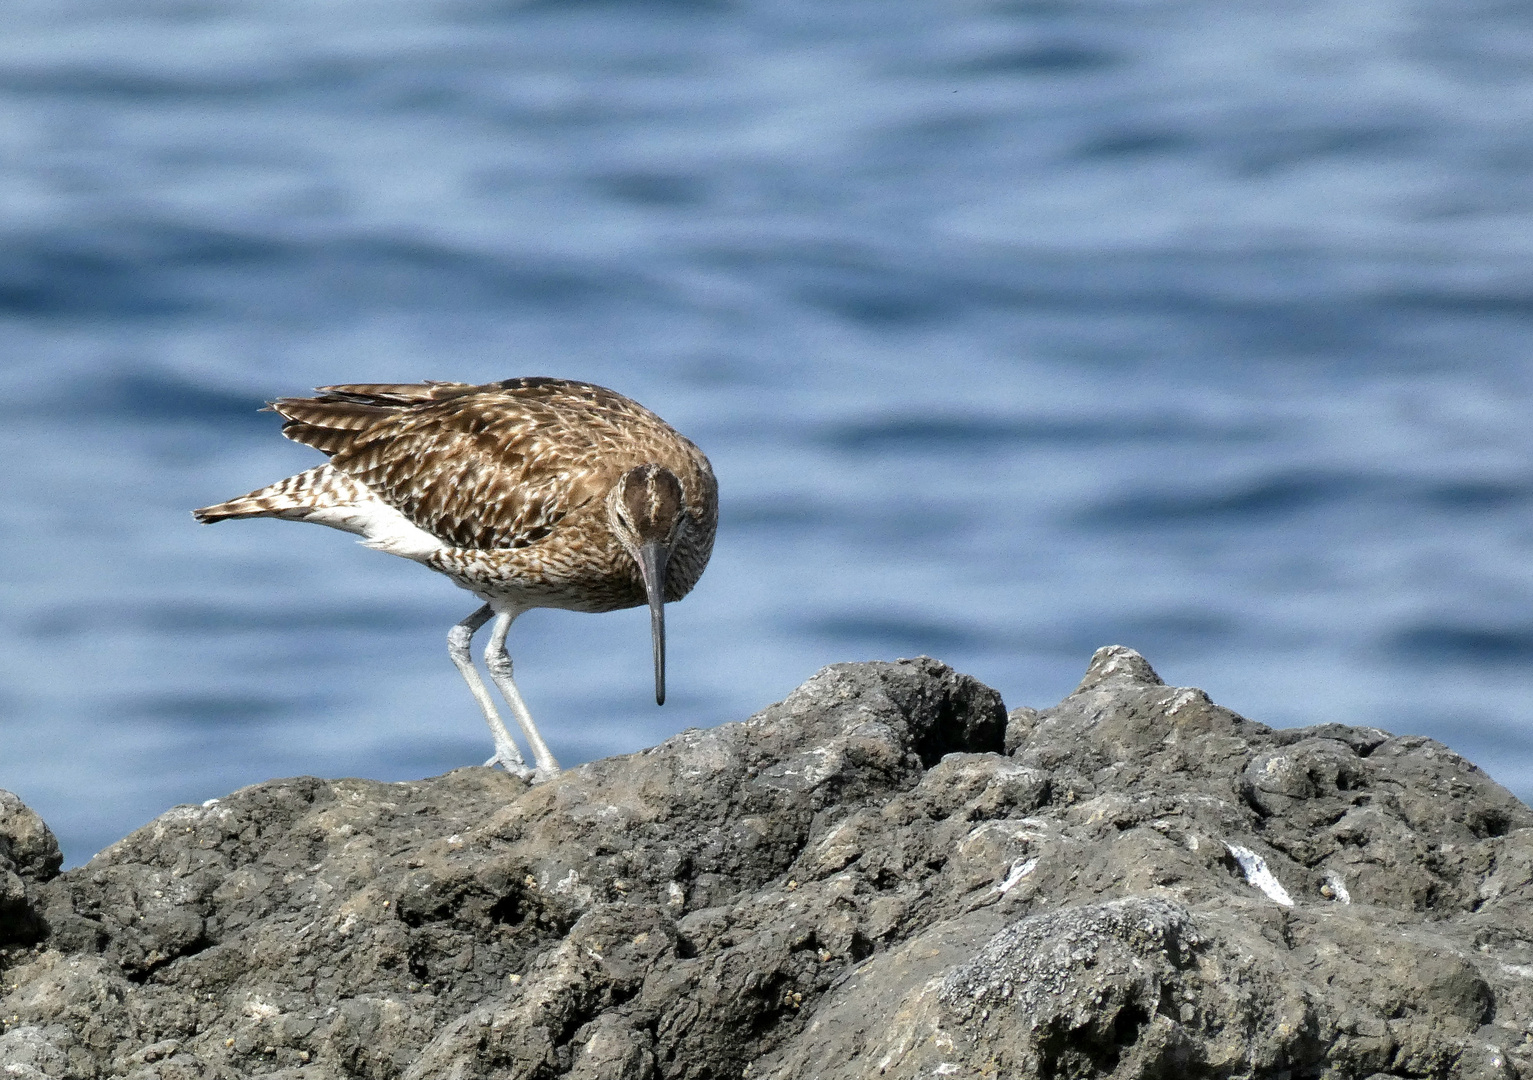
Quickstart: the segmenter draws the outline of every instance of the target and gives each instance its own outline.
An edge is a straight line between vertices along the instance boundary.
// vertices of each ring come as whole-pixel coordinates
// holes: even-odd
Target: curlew
[[[442,382],[340,385],[319,388],[315,397],[279,399],[268,406],[284,418],[282,435],[328,454],[328,462],[240,497],[193,512],[198,522],[267,517],[317,523],[359,535],[363,545],[414,560],[444,574],[484,602],[448,633],[449,655],[473,694],[491,731],[495,752],[488,762],[525,777],[542,780],[559,769],[515,685],[505,639],[515,617],[537,606],[599,613],[646,604],[650,607],[656,702],[665,699],[664,603],[682,599],[695,585],[710,558],[717,520],[717,487],[709,462],[699,449],[653,413],[618,393],[592,384],[549,378],[518,378],[482,385]],[[494,617],[483,659],[530,747],[535,768],[528,767],[472,661],[472,637]]]

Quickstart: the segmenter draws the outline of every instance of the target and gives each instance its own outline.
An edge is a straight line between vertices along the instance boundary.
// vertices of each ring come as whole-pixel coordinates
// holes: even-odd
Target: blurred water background
[[[293,773],[415,778],[484,759],[488,734],[445,654],[444,632],[477,603],[434,574],[322,528],[270,521],[195,527],[187,511],[307,468],[319,455],[281,440],[262,400],[336,382],[558,375],[607,384],[651,406],[710,453],[723,493],[714,564],[692,597],[670,609],[671,702],[652,705],[646,614],[529,613],[511,635],[519,682],[560,758],[572,764],[754,712],[830,662],[931,653],[999,688],[1009,705],[1050,705],[1072,689],[1094,647],[1119,642],[1141,649],[1165,676],[1271,725],[1353,722],[1440,738],[1526,798],[1533,794],[1533,187],[1533,7],[1482,0],[757,0],[510,3],[475,0],[16,0],[0,40],[0,782],[42,812],[75,863],[168,807]]]

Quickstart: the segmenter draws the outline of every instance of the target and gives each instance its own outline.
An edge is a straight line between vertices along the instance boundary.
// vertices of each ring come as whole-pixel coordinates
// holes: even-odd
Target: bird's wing
[[[272,407],[288,420],[283,434],[331,454],[331,464],[358,481],[421,528],[456,546],[483,549],[523,547],[545,537],[566,514],[604,495],[612,480],[589,430],[591,402],[582,385],[543,380],[518,380],[485,387],[450,384],[416,386],[377,385],[324,388],[319,398],[278,400]]]
[[[361,432],[377,423],[394,417],[403,409],[479,389],[469,384],[438,382],[417,384],[357,384],[320,387],[314,397],[282,398],[269,403],[268,408],[284,417],[283,436],[332,455],[352,444]]]

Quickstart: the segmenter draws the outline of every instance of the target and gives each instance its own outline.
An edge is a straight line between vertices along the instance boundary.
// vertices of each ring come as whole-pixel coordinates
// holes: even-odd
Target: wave
[[[423,306],[437,309],[527,307],[566,310],[653,296],[655,287],[641,274],[622,267],[530,253],[476,251],[426,238],[391,235],[266,235],[162,223],[138,222],[112,228],[44,231],[7,237],[0,244],[0,314],[53,318],[129,320],[262,315],[289,322],[308,314],[332,316],[346,310]]]
[[[1512,666],[1522,667],[1533,660],[1533,624],[1519,623],[1504,624],[1461,622],[1426,622],[1397,631],[1386,639],[1385,648],[1392,654],[1404,656],[1415,662],[1439,665]]]

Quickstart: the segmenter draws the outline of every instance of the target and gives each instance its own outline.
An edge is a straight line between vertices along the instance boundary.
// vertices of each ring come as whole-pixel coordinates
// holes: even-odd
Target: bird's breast
[[[493,599],[505,599],[525,608],[548,607],[586,612],[604,612],[644,604],[646,595],[636,564],[608,529],[570,530],[566,528],[526,547],[489,549],[449,547],[433,555],[428,563],[466,589]]]
[[[523,608],[544,607],[595,613],[641,606],[648,601],[638,564],[602,520],[572,521],[540,541],[520,548],[481,549],[444,546],[426,560],[428,565],[448,575],[463,588],[492,599],[503,599]],[[693,588],[706,565],[713,535],[701,536],[698,530],[685,530],[667,569],[666,601],[680,600]]]

